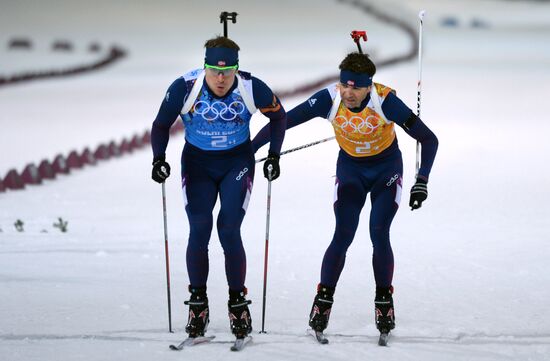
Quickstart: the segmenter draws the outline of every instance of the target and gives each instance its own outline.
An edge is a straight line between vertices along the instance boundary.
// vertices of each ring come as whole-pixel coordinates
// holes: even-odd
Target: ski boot
[[[192,287],[190,284],[189,289],[191,295],[189,300],[184,302],[184,304],[189,305],[189,315],[188,322],[185,329],[190,338],[203,337],[206,331],[209,321],[209,315],[208,300],[206,292],[206,287]]]
[[[317,288],[317,295],[315,296],[309,319],[309,325],[314,331],[319,332],[323,332],[327,328],[330,315],[331,309],[333,302],[333,296],[335,291],[335,287],[330,287],[319,284]]]
[[[392,286],[388,287],[376,287],[375,306],[375,318],[376,326],[380,333],[387,334],[393,329],[395,328],[395,320],[393,300],[392,296],[393,292],[393,287]]]
[[[252,332],[252,323],[250,313],[248,306],[251,302],[250,300],[246,300],[245,297],[247,293],[247,289],[245,288],[241,291],[235,291],[229,290],[228,312],[230,323],[231,332],[236,336],[237,339],[243,339],[248,336],[248,334]]]

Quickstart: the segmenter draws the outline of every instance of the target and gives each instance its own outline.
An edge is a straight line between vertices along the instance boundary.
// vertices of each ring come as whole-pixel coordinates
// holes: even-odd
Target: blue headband
[[[205,63],[209,65],[215,66],[224,67],[234,66],[238,64],[238,50],[234,49],[222,47],[216,47],[212,48],[207,48],[205,56]]]
[[[340,75],[340,82],[347,85],[355,87],[362,87],[366,88],[372,85],[372,76],[366,73],[357,73],[347,70],[341,70]]]

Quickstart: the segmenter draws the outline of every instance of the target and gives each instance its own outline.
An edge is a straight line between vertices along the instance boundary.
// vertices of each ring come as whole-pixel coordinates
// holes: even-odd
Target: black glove
[[[280,174],[280,170],[279,161],[280,156],[277,154],[270,152],[269,152],[266,160],[264,163],[263,170],[265,178],[266,178],[270,181],[272,181],[278,178]],[[270,165],[272,167],[271,172],[271,177],[269,174],[269,169]]]
[[[154,158],[153,162],[152,175],[152,179],[157,182],[159,183],[163,183],[170,175],[170,166],[165,160],[165,156],[159,156]]]
[[[428,195],[427,185],[427,181],[423,180],[424,179],[417,178],[416,182],[411,189],[411,192],[409,205],[412,211],[419,208],[422,206],[422,202],[426,200]]]

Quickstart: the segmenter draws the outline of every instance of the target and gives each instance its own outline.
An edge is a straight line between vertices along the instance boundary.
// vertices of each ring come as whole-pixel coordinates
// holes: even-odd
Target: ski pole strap
[[[292,152],[296,151],[313,146],[322,143],[335,139],[335,136],[323,139],[310,143],[294,148],[284,151],[280,153],[281,156]],[[255,161],[255,163],[263,162],[263,161],[267,160],[267,157],[265,157]]]

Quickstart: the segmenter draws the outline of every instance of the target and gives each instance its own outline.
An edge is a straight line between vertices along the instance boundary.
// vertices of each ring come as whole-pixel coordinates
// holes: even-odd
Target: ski
[[[312,329],[308,329],[308,334],[312,335],[315,338],[318,343],[323,344],[328,344],[329,342],[329,341],[326,337],[323,332],[319,331],[316,331]]]
[[[379,346],[387,346],[389,338],[389,332],[381,332],[380,335],[378,343]]]
[[[215,338],[215,336],[199,336],[197,337],[189,337],[184,340],[179,344],[177,346],[172,344],[168,347],[172,350],[176,351],[180,351],[186,347],[194,346],[202,343],[206,343],[209,342]]]
[[[243,338],[237,338],[234,343],[231,347],[231,351],[241,351],[252,339],[252,337],[251,336],[247,336]]]

